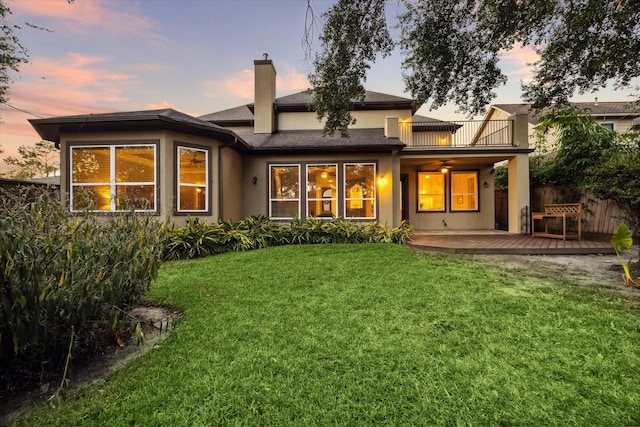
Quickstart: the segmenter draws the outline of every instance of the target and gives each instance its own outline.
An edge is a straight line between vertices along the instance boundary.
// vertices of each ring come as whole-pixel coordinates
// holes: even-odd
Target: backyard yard
[[[163,264],[150,296],[153,302],[178,308],[182,313],[181,322],[166,338],[101,382],[71,390],[65,403],[23,415],[14,422],[18,425],[182,426],[213,425],[631,425],[640,424],[640,300],[634,294],[583,285],[563,274],[545,275],[510,266],[484,265],[482,257],[425,253],[392,244],[285,246]]]

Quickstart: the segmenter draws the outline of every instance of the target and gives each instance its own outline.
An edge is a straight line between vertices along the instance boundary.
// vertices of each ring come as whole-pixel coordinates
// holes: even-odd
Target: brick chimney
[[[276,90],[276,71],[271,60],[267,58],[269,57],[265,52],[263,60],[254,60],[254,67],[255,71],[254,96],[254,133],[261,134],[270,134],[274,132],[275,128],[275,119],[274,106]]]

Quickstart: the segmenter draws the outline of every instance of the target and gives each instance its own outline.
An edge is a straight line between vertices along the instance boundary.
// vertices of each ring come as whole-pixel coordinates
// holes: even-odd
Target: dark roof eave
[[[134,117],[104,117],[91,115],[44,119],[30,119],[29,121],[42,139],[54,142],[56,147],[59,148],[61,133],[80,133],[114,131],[139,131],[166,130],[179,132],[202,137],[214,137],[222,141],[225,145],[234,146],[240,143],[239,149],[249,149],[249,145],[231,131],[223,128],[211,129],[208,125],[193,123],[182,122],[169,117],[155,114],[139,114]]]
[[[414,155],[414,154],[421,155],[430,154],[435,155],[475,154],[529,154],[535,151],[535,148],[505,147],[489,147],[484,146],[480,147],[475,147],[459,148],[461,147],[451,148],[425,149],[413,149],[403,150],[401,154]]]
[[[368,152],[372,153],[379,152],[389,152],[400,151],[406,146],[403,144],[390,144],[388,145],[381,145],[373,146],[369,145],[365,146],[324,146],[302,147],[284,146],[276,147],[266,147],[252,148],[249,153],[254,154],[295,153],[321,153],[346,152]]]

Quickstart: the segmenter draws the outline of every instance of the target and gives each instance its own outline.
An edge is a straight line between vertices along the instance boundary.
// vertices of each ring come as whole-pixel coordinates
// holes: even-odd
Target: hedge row
[[[364,243],[391,243],[404,244],[413,234],[413,228],[406,222],[402,222],[400,226],[393,228],[377,222],[358,223],[337,218],[329,219],[310,218],[305,220],[293,219],[287,223],[276,223],[264,215],[250,217],[237,222],[228,221],[209,224],[196,218],[190,218],[185,226],[172,228],[165,246],[164,260],[174,260],[195,258],[227,252],[242,251],[267,247],[294,244]]]

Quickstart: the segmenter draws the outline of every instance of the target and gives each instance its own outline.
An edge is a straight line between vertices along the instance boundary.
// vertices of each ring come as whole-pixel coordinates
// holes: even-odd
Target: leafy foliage
[[[549,184],[549,178],[550,172],[549,170],[552,164],[548,157],[543,155],[537,155],[529,157],[529,172],[530,186],[535,187],[541,187]],[[494,179],[495,187],[499,189],[503,189],[508,187],[508,165],[501,165],[494,168]]]
[[[632,258],[626,263],[622,258],[620,252],[630,249],[633,244],[632,234],[628,227],[624,224],[621,224],[611,239],[611,243],[616,253],[618,259],[623,269],[623,278],[626,285],[631,286],[640,287],[640,276],[634,280],[631,275],[630,268],[632,262]],[[639,258],[638,262],[640,263],[640,253]]]
[[[331,134],[340,129],[342,136],[347,136],[347,127],[355,122],[350,113],[351,102],[364,101],[364,89],[363,85],[369,65],[380,52],[384,57],[392,51],[393,44],[386,25],[385,16],[385,5],[383,1],[371,0],[361,1],[339,0],[330,13],[326,14],[327,22],[324,33],[321,38],[324,52],[314,60],[315,72],[308,77],[314,89],[314,97],[312,103],[319,119],[327,116],[325,131]]]
[[[11,14],[11,10],[0,0],[0,104],[7,102],[7,97],[10,80],[9,74],[11,70],[18,72],[20,64],[27,62],[27,54],[26,50],[13,31],[20,29],[17,25],[11,24],[8,20]]]
[[[590,179],[588,172],[590,168],[601,164],[608,152],[620,144],[618,136],[615,132],[600,125],[588,111],[584,111],[576,107],[568,107],[560,106],[554,108],[542,118],[535,131],[538,142],[541,147],[548,136],[557,136],[557,142],[555,147],[551,147],[552,155],[547,171],[549,181],[561,190],[563,201],[571,202],[578,199],[581,191],[588,183]]]
[[[532,82],[523,85],[524,99],[538,109],[556,103],[564,104],[575,91],[582,93],[598,89],[611,82],[618,88],[628,86],[632,79],[640,76],[640,0],[617,1],[591,0],[524,0],[403,0],[406,11],[397,18],[401,34],[399,44],[405,57],[403,68],[406,87],[419,104],[429,101],[433,110],[453,100],[462,111],[472,115],[479,114],[495,96],[493,90],[506,82],[506,77],[498,66],[499,54],[516,46],[532,46],[541,57],[535,64]],[[322,51],[315,57],[315,72],[309,77],[315,93],[314,104],[319,117],[327,117],[325,131],[332,133],[338,129],[344,134],[351,118],[346,107],[350,101],[362,99],[366,71],[378,52],[385,56],[391,51],[387,28],[383,12],[386,0],[351,1],[341,0],[328,10],[322,38]]]
[[[197,218],[190,218],[184,227],[172,227],[165,245],[164,260],[191,259],[221,253],[243,251],[292,244],[370,243],[392,243],[403,244],[413,236],[413,229],[407,222],[403,222],[397,227],[388,227],[378,222],[357,223],[337,218],[326,220],[318,218],[293,219],[287,224],[274,222],[264,215],[250,217],[237,222],[228,221],[210,225]]]
[[[9,388],[12,376],[26,377],[31,374],[39,375],[44,363],[51,372],[60,367],[71,346],[74,357],[80,357],[91,350],[108,334],[121,334],[131,326],[129,319],[122,319],[122,310],[140,299],[148,290],[157,273],[164,237],[164,227],[149,217],[142,217],[131,212],[102,219],[88,212],[81,215],[69,215],[66,206],[55,197],[44,191],[32,190],[17,194],[2,193],[0,199],[0,359],[3,387]]]
[[[33,146],[21,145],[18,149],[19,157],[10,156],[2,160],[7,164],[18,168],[8,174],[13,178],[20,179],[33,178],[39,176],[48,176],[58,170],[59,164],[56,160],[59,156],[58,151],[51,142],[43,141],[39,141]]]
[[[603,157],[599,163],[592,165],[588,171],[590,179],[589,185],[597,197],[612,200],[622,208],[625,214],[626,220],[635,234],[640,234],[640,145],[635,146],[624,146],[614,150],[609,150]]]

